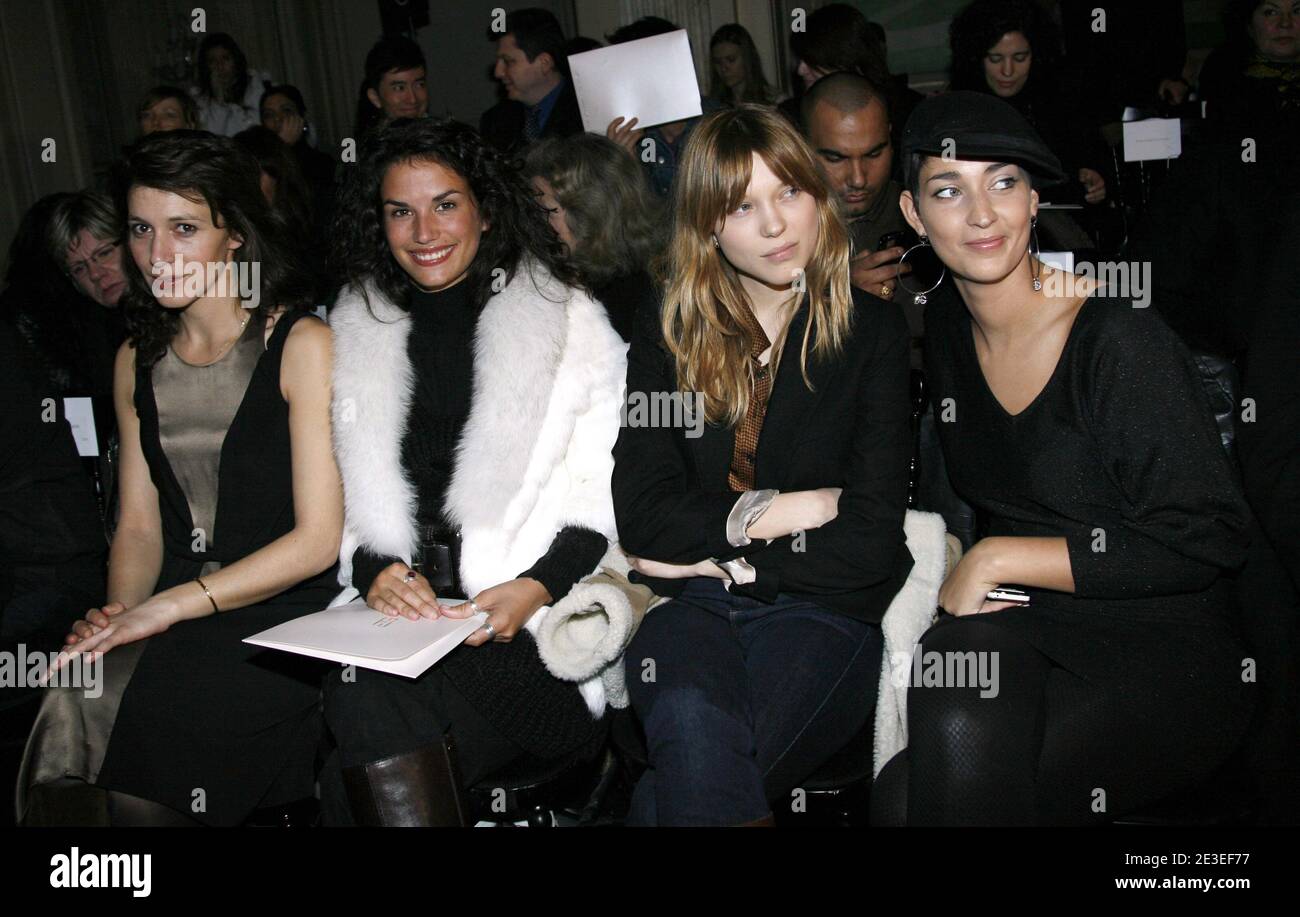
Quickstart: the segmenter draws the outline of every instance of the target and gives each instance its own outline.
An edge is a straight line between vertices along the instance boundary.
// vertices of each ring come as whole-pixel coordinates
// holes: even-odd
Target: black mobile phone
[[[900,246],[905,249],[909,247],[910,237],[911,233],[905,229],[900,229],[887,232],[881,235],[876,246],[876,251],[881,251],[893,247]]]

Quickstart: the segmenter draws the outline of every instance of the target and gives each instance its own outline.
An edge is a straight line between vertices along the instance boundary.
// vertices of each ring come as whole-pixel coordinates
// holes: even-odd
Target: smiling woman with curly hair
[[[453,121],[399,120],[371,134],[343,193],[337,221],[337,262],[348,283],[330,317],[338,354],[334,383],[335,445],[344,482],[346,512],[339,601],[362,595],[370,607],[391,616],[463,618],[481,610],[484,626],[416,680],[359,670],[354,680],[332,675],[326,682],[325,715],[339,746],[322,784],[326,821],[341,824],[460,824],[465,816],[464,788],[527,753],[549,761],[579,754],[602,736],[605,698],[599,684],[561,682],[542,663],[533,634],[543,611],[599,566],[617,540],[609,485],[626,351],[599,304],[583,291],[525,178],[468,127]]]

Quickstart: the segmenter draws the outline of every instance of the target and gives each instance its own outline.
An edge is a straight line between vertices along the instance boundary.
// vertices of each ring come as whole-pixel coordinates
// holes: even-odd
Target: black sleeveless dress
[[[110,651],[103,660],[126,669],[134,655],[135,665],[117,678],[124,683],[98,773],[93,750],[87,767],[62,747],[77,744],[76,711],[59,713],[49,699],[30,741],[25,769],[32,784],[59,776],[78,776],[102,788],[121,791],[167,805],[210,825],[238,825],[255,809],[313,795],[316,756],[321,736],[320,683],[327,666],[316,661],[243,644],[242,639],[282,622],[323,609],[335,595],[337,570],[332,568],[260,604],[185,621],[154,637]],[[161,443],[152,368],[137,369],[135,397],[142,448],[159,495],[165,555],[155,593],[194,579],[206,565],[234,563],[290,531],[294,524],[288,406],[280,392],[281,355],[289,330],[307,313],[289,312],[280,318],[255,367],[220,450],[215,522],[210,543],[196,543],[190,507]],[[99,700],[77,701],[85,721],[100,715],[85,709]],[[81,731],[93,743],[99,725]],[[106,696],[113,690],[114,674],[108,671]]]

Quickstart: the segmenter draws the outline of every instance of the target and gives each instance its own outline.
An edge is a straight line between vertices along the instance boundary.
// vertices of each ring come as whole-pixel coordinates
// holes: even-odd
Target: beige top
[[[266,349],[262,324],[251,317],[237,342],[214,363],[201,366],[187,363],[169,346],[153,369],[153,384],[158,414],[160,445],[189,505],[193,522],[192,542],[202,550],[213,550],[221,451],[227,434],[247,390],[258,360]],[[221,567],[218,561],[207,561],[198,576],[208,575]]]

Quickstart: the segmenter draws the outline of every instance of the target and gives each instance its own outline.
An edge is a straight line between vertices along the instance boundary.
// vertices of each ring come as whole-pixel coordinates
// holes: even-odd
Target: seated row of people
[[[882,663],[881,620],[914,565],[903,531],[910,455],[909,326],[899,305],[850,283],[850,233],[812,147],[772,108],[745,103],[704,117],[685,144],[672,192],[671,227],[652,280],[642,272],[655,227],[591,209],[583,191],[607,180],[633,205],[647,190],[633,160],[595,136],[564,152],[536,146],[524,172],[456,121],[397,120],[370,133],[340,197],[334,238],[345,285],[327,326],[305,312],[313,287],[260,187],[257,161],[230,140],[184,130],[148,137],[131,152],[117,197],[130,258],[123,297],[129,332],[113,373],[121,445],[121,507],[104,600],[70,628],[69,654],[104,653],[105,691],[50,688],[28,745],[18,796],[25,821],[241,824],[256,808],[312,795],[322,734],[332,749],[319,775],[324,821],[333,824],[437,824],[462,820],[465,788],[525,755],[556,761],[598,743],[610,714],[605,700],[551,675],[529,624],[614,557],[665,601],[648,613],[620,661],[649,753],[628,824],[768,824],[801,782],[868,723]],[[944,456],[956,488],[987,517],[986,531],[946,579],[938,599],[946,613],[917,650],[996,659],[1001,682],[991,696],[978,685],[913,682],[908,708],[910,745],[877,780],[876,818],[909,824],[1080,823],[1107,820],[1199,780],[1232,752],[1251,706],[1225,577],[1243,558],[1247,513],[1186,352],[1155,314],[1079,278],[1075,287],[1030,252],[1039,187],[1063,176],[1059,161],[1017,111],[986,94],[954,93],[921,103],[902,135],[903,216],[952,278],[934,294],[924,342]],[[388,616],[487,616],[483,628],[417,679],[257,652],[241,638],[355,593]],[[168,287],[175,258],[261,271],[260,301],[251,309],[236,291]],[[702,423],[622,422],[626,398],[690,399]],[[432,581],[430,559],[449,547],[459,559],[452,581]],[[1005,585],[1025,590],[1028,605],[988,598]],[[942,156],[954,136],[964,159]]]

